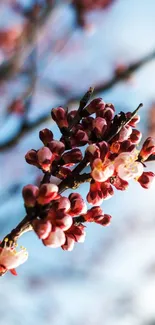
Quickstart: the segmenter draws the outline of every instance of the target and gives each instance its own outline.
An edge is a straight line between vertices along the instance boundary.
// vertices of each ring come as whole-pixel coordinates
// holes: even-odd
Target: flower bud
[[[96,136],[99,137],[103,137],[103,135],[104,135],[107,128],[107,123],[105,119],[101,117],[98,117],[94,119],[93,124],[93,130]]]
[[[50,129],[44,128],[46,129],[42,129],[39,133],[39,137],[41,141],[42,141],[45,146],[47,146],[47,144],[53,140],[53,135],[52,131],[48,130]]]
[[[154,181],[155,175],[153,172],[143,172],[143,173],[138,179],[138,181],[143,188],[148,189],[149,189],[153,181]]]
[[[52,229],[52,226],[49,220],[43,220],[35,219],[32,223],[33,228],[35,232],[40,239],[46,239],[49,235]]]
[[[105,118],[107,122],[111,121],[114,117],[114,114],[115,110],[113,105],[111,104],[106,104],[104,109],[101,109],[96,112],[96,117],[100,117]]]
[[[76,149],[73,149],[64,153],[62,156],[62,158],[65,164],[72,163],[77,163],[81,161],[82,159],[82,153],[80,149],[74,148]]]
[[[72,173],[70,169],[66,167],[60,166],[59,169],[58,174],[57,172],[56,177],[58,177],[60,179],[64,179],[68,176],[70,175],[70,177]]]
[[[116,186],[114,187],[118,190],[121,190],[122,191],[127,189],[129,185],[129,183],[125,180],[121,179],[118,175],[113,177],[112,177],[110,181],[113,186]]]
[[[56,211],[66,212],[70,209],[71,205],[70,200],[66,197],[61,196],[55,203],[54,201],[54,207]]]
[[[61,196],[58,193],[58,189],[57,185],[53,184],[42,184],[39,190],[38,199],[37,197],[37,202],[41,205],[45,205],[49,203],[53,200],[55,200],[59,198]]]
[[[71,208],[69,212],[70,215],[73,216],[82,215],[80,214],[86,213],[87,209],[86,203],[85,202],[80,194],[76,193],[72,193],[69,195],[69,199],[71,203]]]
[[[73,222],[73,218],[68,214],[64,212],[59,210],[56,214],[56,218],[55,223],[56,221],[56,226],[60,227],[63,231],[64,231],[68,230],[71,226]]]
[[[53,108],[51,114],[53,119],[57,124],[60,129],[64,128],[68,128],[67,113],[67,112],[64,108],[60,107],[56,107],[58,108]]]
[[[90,145],[86,148],[85,155],[86,159],[91,163],[89,164],[92,164],[94,160],[95,159],[100,157],[100,151],[98,147],[99,146],[94,145],[96,144],[92,144]]]
[[[135,129],[133,129],[131,134],[129,138],[129,139],[132,143],[137,144],[141,141],[142,135],[142,134],[139,130]]]
[[[88,222],[97,222],[95,221],[102,217],[104,216],[104,213],[101,208],[102,207],[96,206],[94,207],[93,207],[87,211],[87,212],[84,216],[85,220]]]
[[[120,147],[120,151],[123,152],[132,152],[135,147],[135,143],[134,145],[131,140],[130,141],[130,137],[129,139],[122,142],[121,141]]]
[[[110,197],[113,196],[114,192],[114,191],[110,183],[108,182],[104,182],[102,183],[101,184],[101,189],[103,196],[104,201],[106,199],[112,198]]]
[[[87,199],[88,203],[95,205],[101,205],[103,201],[103,195],[100,187],[100,183],[93,181],[91,181],[90,185],[90,189],[87,195]]]
[[[109,146],[107,142],[106,141],[102,141],[98,143],[97,146],[99,147],[100,151],[100,157],[103,162],[106,157],[109,151]]]
[[[32,149],[30,151],[29,150],[25,156],[25,159],[27,163],[35,166],[39,167],[38,161],[37,154],[36,150]]]
[[[101,217],[97,219],[99,220],[95,221],[96,223],[101,225],[104,226],[108,226],[109,225],[111,220],[111,216],[107,214],[105,214]]]
[[[75,135],[72,135],[70,139],[71,141],[71,145],[72,147],[79,146],[77,147],[87,144],[89,139],[88,140],[88,136],[86,132],[82,130],[78,130],[73,134]]]
[[[73,238],[76,242],[80,242],[80,243],[84,242],[86,234],[84,228],[85,230],[85,226],[81,224],[77,226],[73,224],[70,229],[68,229],[65,233],[66,237]]]
[[[95,113],[99,110],[104,109],[105,105],[105,104],[102,100],[102,98],[97,98],[93,100],[92,100],[89,105],[88,105],[84,108],[82,112],[82,116],[88,116]]]
[[[51,151],[51,152],[55,154],[60,155],[64,152],[65,148],[65,146],[63,142],[56,140],[54,140],[48,143],[48,147]]]
[[[67,115],[67,119],[69,124],[73,121],[77,113],[77,110],[74,110],[70,111]]]
[[[155,154],[155,139],[151,137],[148,137],[145,141],[139,154],[140,158],[144,161],[148,158],[149,158],[150,155]]]
[[[36,186],[29,184],[25,186],[24,186],[22,191],[23,199],[24,197],[24,202],[26,207],[33,207],[35,206],[37,197],[39,192],[39,188]]]
[[[63,250],[72,251],[74,247],[75,241],[74,239],[69,237],[70,236],[66,236],[66,240],[64,245],[61,246],[61,247]]]
[[[56,248],[61,246],[64,245],[64,244],[66,240],[65,235],[63,231],[63,230],[58,227],[54,227],[56,226],[52,227],[52,230],[49,235],[46,239],[43,239],[43,243],[44,245],[52,248]]]
[[[37,151],[37,154],[38,162],[43,171],[50,171],[51,164],[53,159],[53,157],[52,153],[48,147],[43,147]]]

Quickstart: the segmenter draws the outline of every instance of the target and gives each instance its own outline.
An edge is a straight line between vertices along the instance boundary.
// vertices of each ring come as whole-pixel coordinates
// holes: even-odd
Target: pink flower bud
[[[95,222],[103,226],[108,226],[109,225],[111,220],[111,216],[107,214],[105,214],[101,217],[97,219],[99,220],[95,221]]]
[[[142,135],[142,134],[139,130],[135,129],[133,129],[131,134],[129,138],[129,139],[132,143],[137,144],[141,141]]]
[[[119,131],[119,136],[118,141],[122,142],[123,141],[127,140],[131,134],[132,133],[132,129],[131,126],[127,125],[122,127],[120,133]]]
[[[37,151],[37,154],[38,162],[43,171],[50,171],[51,164],[53,159],[53,157],[52,153],[48,147],[43,147]]]
[[[132,152],[135,147],[135,143],[134,145],[131,140],[130,141],[130,137],[129,139],[122,142],[121,141],[120,147],[120,151],[123,152]]]
[[[62,158],[65,164],[72,163],[77,163],[81,161],[83,157],[82,158],[82,153],[80,149],[74,148],[76,149],[73,149],[64,153],[62,156]]]
[[[77,242],[82,242],[80,243],[84,242],[86,234],[84,229],[86,228],[81,224],[77,226],[73,224],[70,229],[68,229],[65,233],[66,237],[72,238],[73,239]]]
[[[103,162],[105,158],[106,158],[109,151],[109,146],[107,142],[106,141],[102,141],[98,143],[97,146],[99,147],[100,151],[100,157]]]
[[[97,112],[99,110],[104,109],[105,105],[105,104],[102,100],[102,98],[97,98],[93,100],[92,100],[89,105],[87,105],[84,109],[82,113],[83,116],[88,116],[92,114]]]
[[[113,105],[111,104],[106,104],[104,109],[101,109],[96,112],[96,117],[101,117],[106,119],[107,123],[113,119],[114,118],[114,114],[115,110]]]
[[[71,205],[70,201],[67,197],[63,197],[61,196],[54,204],[54,209],[55,207],[56,211],[66,212],[70,209]]]
[[[100,183],[92,181],[91,181],[90,185],[90,189],[87,195],[87,199],[88,203],[95,205],[101,205],[103,201],[103,195],[100,187]]]
[[[129,125],[133,127],[137,126],[136,125],[140,120],[140,116],[139,115],[135,115],[132,119],[128,124]],[[130,118],[132,114],[131,112],[127,112],[126,115],[127,118]]]
[[[87,144],[89,139],[88,140],[88,136],[86,132],[82,130],[78,130],[73,134],[75,135],[72,135],[70,139],[71,141],[71,145],[72,147],[79,146],[77,147]]]
[[[46,129],[42,129],[39,133],[39,137],[41,141],[42,141],[45,146],[47,146],[48,143],[53,140],[53,135],[52,131],[48,130],[50,129],[44,128]]]
[[[74,239],[67,236],[66,235],[66,239],[65,244],[60,247],[64,250],[71,251],[72,251],[74,247],[75,241]]]
[[[139,155],[144,162],[150,155],[155,154],[155,139],[151,137],[148,137],[145,141],[143,145]]]
[[[45,205],[49,203],[54,200],[58,199],[61,196],[58,193],[58,189],[57,185],[53,184],[42,184],[39,190],[38,199],[37,197],[37,202],[42,205]]]
[[[52,227],[52,230],[47,238],[43,240],[43,244],[46,246],[53,248],[56,248],[61,246],[64,245],[64,244],[66,240],[65,235],[63,231],[63,230],[58,227],[54,227],[56,226]]]
[[[60,129],[64,128],[68,128],[67,113],[67,112],[64,108],[60,107],[59,107],[52,109],[52,110],[51,114],[53,119],[57,124]]]
[[[71,208],[69,212],[70,215],[73,216],[82,215],[80,214],[86,213],[87,209],[86,203],[85,202],[80,194],[76,193],[72,193],[69,195],[69,199],[71,203]]]
[[[143,173],[138,179],[138,181],[143,188],[148,189],[149,189],[153,181],[154,181],[155,175],[153,172],[143,172]]]
[[[39,192],[39,188],[36,186],[29,184],[25,186],[24,186],[22,191],[23,199],[24,197],[24,202],[26,207],[33,207],[35,206],[37,197]]]
[[[46,239],[49,235],[52,229],[52,226],[49,220],[43,220],[35,219],[32,223],[33,228],[35,232],[40,239]]]
[[[107,123],[105,119],[101,117],[98,117],[94,119],[93,124],[93,130],[96,136],[99,137],[103,137],[103,135],[104,135],[107,128]]]
[[[68,230],[71,226],[73,222],[73,218],[68,214],[65,213],[61,211],[58,211],[56,214],[56,218],[55,223],[56,221],[56,226],[60,227],[63,231],[64,231]]]
[[[82,125],[85,131],[87,131],[88,134],[88,131],[90,136],[92,129],[93,131],[93,124],[94,118],[89,116],[87,117],[82,119]]]
[[[86,158],[90,163],[91,164],[93,163],[94,159],[99,158],[100,156],[100,151],[98,147],[99,146],[94,145],[96,144],[93,144],[89,145],[86,149],[85,154]]]
[[[25,159],[27,163],[35,166],[39,167],[38,161],[37,154],[36,150],[32,149],[30,151],[29,150],[25,156]]]
[[[111,184],[118,190],[121,190],[122,191],[127,189],[129,185],[130,184],[126,181],[122,179],[117,175],[118,176],[113,176],[115,177],[111,180]]]
[[[87,211],[87,212],[84,216],[85,220],[88,222],[97,222],[95,221],[102,217],[104,216],[104,213],[101,208],[102,207],[96,206],[94,207],[93,207]]]
[[[110,183],[108,182],[104,182],[102,183],[101,184],[101,189],[103,196],[104,201],[106,199],[112,198],[110,197],[113,196],[114,192],[114,191]]]
[[[65,146],[63,142],[56,140],[54,140],[50,142],[49,141],[48,146],[52,153],[59,155],[60,155],[64,152],[65,148]]]

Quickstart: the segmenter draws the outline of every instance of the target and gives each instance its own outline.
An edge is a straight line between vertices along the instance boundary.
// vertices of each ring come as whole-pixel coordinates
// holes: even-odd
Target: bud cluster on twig
[[[110,103],[105,103],[100,97],[89,101],[94,89],[90,88],[81,100],[78,110],[69,111],[63,107],[53,108],[51,114],[61,133],[62,134],[60,140],[55,139],[51,130],[45,128],[39,132],[39,137],[43,144],[38,150],[32,149],[28,151],[25,157],[27,163],[36,167],[43,172],[43,177],[39,187],[31,184],[24,186],[22,193],[26,212],[26,216],[3,240],[0,245],[0,274],[3,275],[9,270],[14,274],[16,274],[15,268],[27,260],[28,255],[23,248],[17,253],[15,249],[19,237],[26,231],[33,230],[45,246],[55,248],[60,247],[64,250],[71,251],[76,243],[85,241],[86,231],[85,222],[93,222],[107,227],[111,220],[111,215],[105,214],[100,206],[105,200],[111,198],[114,194],[114,190],[126,190],[131,179],[135,180],[145,189],[149,188],[155,176],[154,172],[144,172],[146,162],[153,159],[155,152],[155,140],[151,137],[146,139],[140,149],[137,149],[142,137],[141,133],[137,128],[137,124],[141,118],[137,114],[139,109],[142,105],[141,103],[135,111],[126,113],[122,112],[116,115],[114,105]],[[85,198],[75,190],[84,182],[90,182],[89,190]],[[73,190],[68,197],[61,195],[67,189]],[[94,206],[88,210],[86,201]],[[84,171],[85,167],[89,167],[89,173]],[[86,145],[84,152],[81,149]]]

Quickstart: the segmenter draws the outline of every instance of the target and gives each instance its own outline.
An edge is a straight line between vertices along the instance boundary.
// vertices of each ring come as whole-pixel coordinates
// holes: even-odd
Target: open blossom
[[[113,163],[109,160],[108,159],[104,162],[99,158],[98,158],[94,160],[93,165],[92,173],[91,174],[94,180],[98,182],[103,182],[107,180],[107,179],[113,175],[114,171],[114,167]]]
[[[9,270],[10,270],[12,274],[16,275],[16,271],[14,269],[25,262],[28,258],[28,253],[27,253],[25,248],[21,246],[21,250],[17,252],[14,247],[7,247],[5,242],[5,246],[4,247],[0,247],[0,275],[1,275]],[[6,237],[6,241],[7,243],[7,239]]]
[[[123,152],[118,155],[118,157],[116,157],[114,164],[115,165],[115,169],[117,172],[119,177],[124,180],[128,181],[130,179],[138,177],[142,175],[144,167],[143,166],[140,162],[136,161],[137,157],[137,150],[133,150],[131,153]]]

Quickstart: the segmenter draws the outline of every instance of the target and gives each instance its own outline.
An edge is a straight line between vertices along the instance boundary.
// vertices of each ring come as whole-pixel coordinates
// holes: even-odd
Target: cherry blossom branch
[[[103,84],[96,86],[93,92],[94,96],[100,92],[104,92],[111,88],[119,82],[126,79],[131,74],[135,72],[139,69],[145,64],[149,62],[155,58],[155,50],[140,60],[134,63],[129,65],[128,67],[118,74],[116,74],[108,81],[103,83]],[[50,118],[48,113],[40,117],[33,122],[29,122],[29,121],[24,122],[21,128],[16,136],[11,139],[0,145],[0,151],[2,151],[11,147],[15,145],[27,134],[43,123],[48,121]],[[65,100],[67,101],[63,103],[63,106],[69,106],[70,102],[72,102],[80,100],[79,96],[75,96],[77,97],[72,97],[68,99]]]

